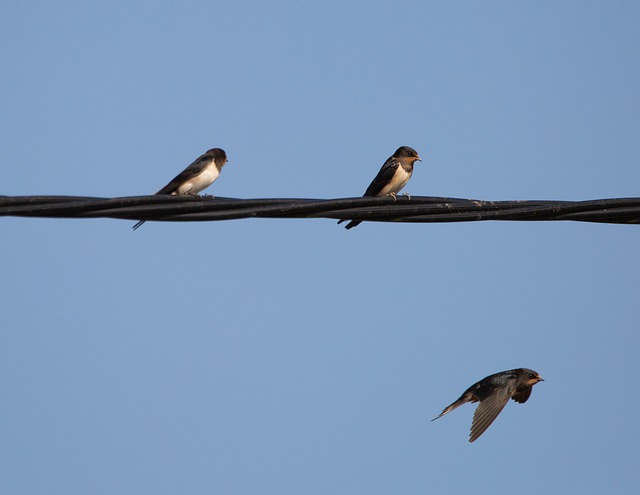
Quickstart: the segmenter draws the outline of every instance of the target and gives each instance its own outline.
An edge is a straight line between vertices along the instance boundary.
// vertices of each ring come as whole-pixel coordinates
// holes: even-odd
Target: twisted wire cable
[[[308,218],[351,219],[364,221],[425,223],[446,222],[463,222],[493,220],[526,221],[574,221],[625,224],[640,224],[640,198],[618,198],[581,201],[529,200],[495,201],[423,196],[371,197],[324,199],[283,198],[241,199],[204,196],[199,197],[185,196],[151,195],[131,197],[109,198],[66,196],[0,196],[0,216],[58,218],[107,218],[154,221],[214,221],[250,218]]]

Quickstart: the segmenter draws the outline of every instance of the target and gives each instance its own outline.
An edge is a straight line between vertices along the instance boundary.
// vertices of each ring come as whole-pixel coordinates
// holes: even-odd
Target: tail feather
[[[431,421],[434,421],[445,415],[460,406],[469,401],[465,396],[463,396],[445,408],[437,417],[432,419]]]
[[[140,227],[145,223],[145,220],[142,220],[138,222],[131,228],[135,231]]]
[[[344,228],[348,230],[355,227],[361,223],[361,221],[355,221],[351,220]],[[348,220],[346,219],[342,219],[337,222],[339,224],[340,224]]]
[[[361,221],[350,221],[344,228],[348,230],[355,227],[361,223]]]

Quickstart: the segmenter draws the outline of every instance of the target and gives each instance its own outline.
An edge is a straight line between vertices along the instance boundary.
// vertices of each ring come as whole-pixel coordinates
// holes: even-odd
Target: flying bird
[[[225,151],[218,148],[214,148],[209,150],[198,158],[170,182],[155,194],[158,195],[191,195],[198,196],[198,193],[210,186],[218,177],[223,167],[228,160]],[[141,220],[132,227],[134,231],[139,228],[146,220]]]
[[[538,373],[530,369],[521,368],[493,374],[484,378],[470,387],[454,402],[443,410],[441,414],[432,420],[432,422],[465,403],[471,403],[480,402],[474,414],[470,434],[469,443],[480,437],[496,418],[510,399],[520,403],[525,403],[530,396],[534,385],[543,380]]]
[[[422,160],[413,148],[406,146],[402,146],[396,150],[394,154],[386,160],[382,167],[365,192],[364,197],[370,196],[375,197],[391,196],[395,199],[397,193],[405,186],[412,175],[413,171],[414,162]],[[362,222],[358,220],[352,220],[344,228],[350,229],[358,225]],[[343,219],[337,223],[340,224],[348,219]]]

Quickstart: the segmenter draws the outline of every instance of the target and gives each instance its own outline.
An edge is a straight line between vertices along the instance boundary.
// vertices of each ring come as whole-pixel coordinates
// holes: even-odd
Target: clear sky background
[[[640,401],[638,390],[640,227],[563,222],[488,222],[434,225],[365,223],[348,232],[331,220],[246,220],[210,223],[149,223],[134,233],[131,221],[3,218],[0,272],[0,492],[4,494],[210,494],[637,493]],[[406,190],[409,194],[497,200],[534,199],[578,200],[640,196],[640,3],[629,1],[494,1],[150,2],[4,2],[0,8],[0,195],[136,196],[155,192],[208,148],[223,147],[231,160],[208,193],[237,198],[282,197],[333,198],[360,196],[387,157],[400,145],[413,146],[423,158]],[[545,378],[524,406],[512,402],[474,445],[467,442],[474,406],[466,405],[434,423],[429,421],[473,383],[491,373],[518,367],[532,367]]]

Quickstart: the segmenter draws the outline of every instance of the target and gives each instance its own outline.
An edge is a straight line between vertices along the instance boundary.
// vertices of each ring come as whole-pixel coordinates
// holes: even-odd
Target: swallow
[[[470,387],[454,402],[443,410],[441,414],[432,420],[432,422],[467,402],[471,403],[480,402],[474,414],[470,434],[469,442],[473,442],[480,437],[496,418],[510,399],[520,403],[525,403],[530,396],[534,385],[539,382],[544,381],[536,371],[524,368],[520,368],[489,375]]]
[[[406,146],[402,146],[396,150],[394,154],[386,160],[382,167],[365,192],[363,197],[379,197],[390,196],[395,199],[397,193],[405,186],[412,175],[414,162],[422,160],[416,151],[410,147]],[[361,221],[352,220],[344,228],[350,229],[359,225]],[[347,220],[343,219],[338,222],[339,224]]]
[[[154,195],[191,195],[198,196],[198,193],[210,186],[218,177],[223,167],[228,161],[224,150],[218,148],[214,148],[209,150],[198,158],[170,182]],[[146,220],[141,220],[132,227],[134,231],[139,228]]]

